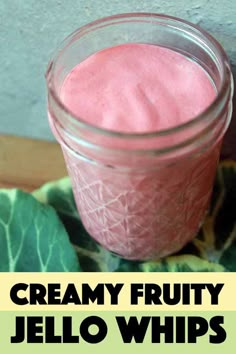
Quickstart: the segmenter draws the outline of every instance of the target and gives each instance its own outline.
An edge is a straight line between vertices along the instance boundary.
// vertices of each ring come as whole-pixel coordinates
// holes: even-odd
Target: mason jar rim
[[[61,110],[67,115],[67,119],[73,123],[75,127],[84,128],[94,133],[111,137],[127,139],[151,138],[160,136],[166,136],[183,131],[192,127],[208,119],[211,114],[227,95],[229,100],[232,96],[232,90],[230,96],[230,85],[232,89],[233,84],[229,61],[227,54],[219,42],[206,31],[199,26],[180,18],[159,13],[143,12],[132,12],[130,13],[123,13],[105,17],[98,19],[78,28],[64,39],[52,58],[49,63],[45,74],[48,88],[48,92]],[[100,127],[87,122],[86,120],[72,112],[62,101],[54,85],[54,68],[62,50],[64,50],[71,42],[75,36],[81,33],[81,35],[86,34],[86,31],[91,29],[99,25],[114,24],[119,22],[110,23],[114,20],[137,20],[143,17],[152,18],[161,20],[172,21],[173,23],[180,24],[187,26],[188,28],[196,31],[202,35],[212,44],[213,44],[223,65],[222,80],[218,91],[215,98],[209,106],[199,114],[193,117],[186,122],[180,124],[166,129],[161,129],[156,131],[146,132],[127,132],[117,131]],[[227,91],[228,86],[229,90]]]

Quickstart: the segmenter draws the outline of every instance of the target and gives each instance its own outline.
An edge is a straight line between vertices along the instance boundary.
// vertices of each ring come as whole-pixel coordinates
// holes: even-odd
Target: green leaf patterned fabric
[[[68,235],[61,221],[52,207],[40,203],[29,194],[19,190],[0,190],[0,271],[5,272],[55,272],[80,271],[77,255],[69,240]]]

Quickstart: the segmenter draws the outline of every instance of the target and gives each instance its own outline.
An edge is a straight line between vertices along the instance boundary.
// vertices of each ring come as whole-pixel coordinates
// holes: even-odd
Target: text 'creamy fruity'
[[[128,259],[148,259],[165,256],[178,250],[194,237],[203,219],[208,206],[219,156],[221,142],[230,118],[232,89],[230,83],[230,70],[223,50],[211,37],[188,24],[179,20],[163,16],[134,14],[105,19],[94,23],[73,34],[50,66],[47,74],[49,93],[48,107],[51,127],[61,145],[72,182],[75,198],[82,221],[89,234],[106,248]],[[128,37],[126,41],[131,43],[121,43],[125,32]],[[181,26],[185,26],[189,36],[183,34]],[[210,47],[215,50],[215,58]],[[140,24],[136,29],[135,21]],[[199,36],[198,44],[195,31]],[[131,31],[126,32],[128,25]]]

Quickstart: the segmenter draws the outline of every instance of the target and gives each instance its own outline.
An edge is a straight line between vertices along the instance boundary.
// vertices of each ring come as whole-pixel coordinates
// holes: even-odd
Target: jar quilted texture
[[[114,169],[91,165],[83,161],[79,161],[67,151],[63,151],[67,164],[68,171],[71,178],[76,202],[83,224],[90,235],[100,244],[111,251],[128,259],[150,259],[164,256],[176,252],[195,236],[202,223],[209,202],[217,164],[219,156],[219,143],[214,149],[207,153],[194,156],[175,164],[168,165],[154,171],[143,174],[131,173],[119,173]]]

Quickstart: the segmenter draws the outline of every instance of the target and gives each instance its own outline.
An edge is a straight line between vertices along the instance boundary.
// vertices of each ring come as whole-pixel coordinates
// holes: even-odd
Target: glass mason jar
[[[226,54],[218,42],[202,29],[183,20],[163,15],[147,13],[135,13],[112,16],[93,22],[77,30],[64,41],[49,64],[46,75],[48,91],[48,112],[51,128],[62,148],[71,181],[75,199],[82,222],[88,232],[96,241],[107,249],[127,259],[136,259],[141,260],[159,258],[180,250],[187,242],[193,239],[202,223],[207,210],[217,167],[222,140],[231,118],[233,82],[229,64]],[[67,75],[76,65],[92,54],[105,48],[130,42],[135,43],[147,43],[162,46],[178,52],[201,65],[214,85],[217,93],[215,100],[204,112],[185,123],[169,129],[147,133],[124,133],[111,131],[88,124],[83,117],[74,116],[69,108],[65,106],[60,98],[60,90]]]

